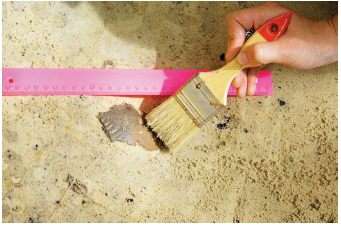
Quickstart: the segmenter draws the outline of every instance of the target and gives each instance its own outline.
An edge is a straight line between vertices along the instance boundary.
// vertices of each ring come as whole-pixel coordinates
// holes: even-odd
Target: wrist
[[[333,51],[333,62],[338,61],[338,14],[336,14],[332,19],[328,20],[328,22],[331,32],[331,43],[329,43],[333,46],[331,47]]]
[[[319,30],[320,41],[320,45],[322,53],[322,59],[324,59],[323,65],[329,64],[338,61],[338,31],[337,13],[332,19],[326,20],[320,20],[316,22],[319,24],[320,29]]]
[[[334,16],[331,21],[332,24],[337,37],[338,33],[338,14],[334,15]]]

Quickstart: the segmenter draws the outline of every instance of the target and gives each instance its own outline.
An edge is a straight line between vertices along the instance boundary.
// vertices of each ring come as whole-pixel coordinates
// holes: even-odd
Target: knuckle
[[[280,5],[275,2],[267,2],[263,5],[272,6],[277,6]]]
[[[226,17],[226,21],[228,21],[230,19],[231,15],[232,14],[228,14]]]
[[[226,17],[226,21],[227,23],[232,20],[233,20],[233,18],[232,14],[228,14]]]
[[[226,17],[226,22],[230,21],[235,19],[236,17],[237,12],[235,12],[228,14]]]
[[[253,45],[253,52],[252,56],[254,60],[258,62],[258,63],[265,64],[264,59],[264,57],[262,49],[260,43],[257,43]]]

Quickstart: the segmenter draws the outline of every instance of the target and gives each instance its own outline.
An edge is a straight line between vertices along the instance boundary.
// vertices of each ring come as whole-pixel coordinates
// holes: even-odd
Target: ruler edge
[[[163,91],[154,92],[157,93],[149,92],[143,94],[136,92],[140,94],[132,94],[135,92],[126,92],[118,94],[113,94],[109,92],[104,92],[102,95],[100,91],[96,92],[90,92],[92,94],[87,94],[88,92],[79,93],[81,92],[77,90],[74,94],[72,91],[61,92],[63,91],[56,92],[53,94],[45,94],[44,91],[39,91],[35,93],[28,94],[23,91],[18,93],[13,94],[9,94],[9,92],[4,91],[4,85],[2,85],[2,96],[42,96],[65,95],[81,95],[104,96],[171,96],[176,92],[169,92],[169,94],[159,94]],[[154,71],[156,70],[161,71],[192,71],[203,72],[214,71],[212,70],[195,70],[189,69],[191,70],[168,69],[81,69],[77,68],[76,70],[85,71],[101,71],[101,70],[105,71],[116,70],[121,71],[119,70],[126,71],[141,71],[139,70]],[[53,70],[66,70],[71,71],[75,68],[2,68],[2,76],[3,77],[4,70],[40,70],[44,71]],[[253,96],[272,96],[274,93],[272,78],[271,71],[269,70],[262,70],[259,72],[268,72],[270,77],[268,83],[272,85],[269,88],[268,94],[264,95],[255,93]],[[232,94],[228,94],[228,96],[236,96],[236,93]],[[2,83],[4,79],[2,78]],[[229,90],[232,86],[231,84]],[[26,94],[21,94],[24,92]]]

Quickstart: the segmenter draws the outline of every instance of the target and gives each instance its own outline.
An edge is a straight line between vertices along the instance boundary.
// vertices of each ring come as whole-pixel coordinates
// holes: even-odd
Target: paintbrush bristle
[[[182,146],[191,139],[194,134],[200,129],[194,122],[177,101],[174,96],[170,96],[167,100],[157,107],[150,112],[146,117],[147,124],[151,127],[153,131],[157,133],[158,137],[164,142],[167,147],[173,150],[176,150]]]

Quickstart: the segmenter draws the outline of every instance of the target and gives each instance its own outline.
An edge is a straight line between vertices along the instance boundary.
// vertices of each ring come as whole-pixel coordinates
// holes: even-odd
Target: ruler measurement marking
[[[197,72],[204,72],[204,70],[131,70],[115,69],[111,70],[93,69],[9,69],[3,68],[2,73],[3,91],[2,95],[97,95],[172,95],[189,79]],[[256,95],[273,95],[273,89],[270,71],[261,71],[257,79],[257,84]],[[228,95],[236,95],[236,90],[231,86],[228,91]]]

